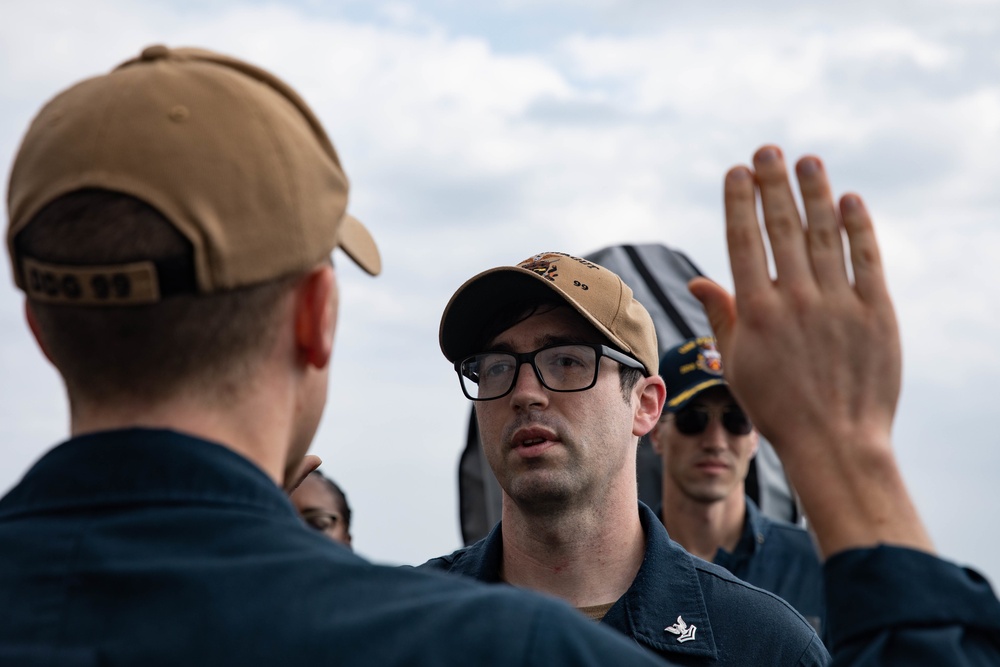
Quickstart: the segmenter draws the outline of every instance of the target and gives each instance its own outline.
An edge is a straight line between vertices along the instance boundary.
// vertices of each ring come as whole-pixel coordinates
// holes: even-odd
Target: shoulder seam
[[[771,592],[753,585],[732,575],[727,577],[712,569],[703,567],[700,563],[695,563],[694,566],[699,573],[739,587],[751,593],[759,593],[778,602],[790,611],[794,613],[811,632],[815,635],[815,630],[789,602],[777,595]]]

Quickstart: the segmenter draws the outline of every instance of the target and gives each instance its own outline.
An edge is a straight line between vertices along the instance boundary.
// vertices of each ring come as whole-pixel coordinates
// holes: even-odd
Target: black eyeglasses
[[[580,343],[550,345],[528,353],[486,352],[470,356],[455,363],[455,369],[459,376],[464,394],[471,400],[482,401],[500,398],[511,392],[516,382],[520,366],[525,363],[530,364],[541,384],[547,389],[557,392],[573,392],[587,390],[595,385],[598,377],[600,357],[604,356],[630,368],[643,369],[642,363],[605,345]]]
[[[712,416],[718,412],[721,416],[721,422],[724,428],[731,434],[740,436],[749,434],[752,429],[752,424],[742,410],[735,406],[722,409],[721,411],[712,410],[699,406],[684,408],[674,413],[674,424],[679,432],[686,435],[698,435],[705,431]]]

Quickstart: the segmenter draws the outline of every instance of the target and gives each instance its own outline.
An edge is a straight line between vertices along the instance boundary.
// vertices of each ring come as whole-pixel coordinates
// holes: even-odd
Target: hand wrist
[[[848,549],[890,544],[932,552],[933,546],[901,477],[890,442],[886,437],[866,441],[856,441],[848,447],[843,443],[812,443],[790,454],[786,462],[786,468],[798,493],[824,556]]]

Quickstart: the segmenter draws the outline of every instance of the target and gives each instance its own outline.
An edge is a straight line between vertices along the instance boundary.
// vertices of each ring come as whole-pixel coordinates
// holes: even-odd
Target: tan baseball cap
[[[31,296],[58,302],[72,302],[81,295],[44,289],[68,279],[79,285],[120,268],[122,274],[142,279],[144,288],[125,304],[160,299],[155,266],[91,267],[55,266],[18,256],[14,238],[46,204],[70,192],[90,188],[120,192],[142,200],[162,213],[193,244],[196,285],[199,293],[212,293],[263,282],[311,268],[339,246],[367,273],[377,275],[382,268],[377,246],[364,225],[346,213],[349,185],[336,152],[316,116],[294,90],[272,74],[240,60],[201,49],[152,46],[107,74],[79,82],[47,103],[33,121],[14,160],[8,192],[9,223],[7,239],[16,284]],[[49,282],[37,280],[40,271]]]
[[[442,317],[439,334],[441,348],[446,358],[453,362],[484,350],[474,348],[482,343],[487,332],[495,323],[496,313],[521,303],[527,309],[540,299],[555,294],[586,319],[617,348],[640,361],[649,377],[658,373],[658,346],[653,321],[647,310],[634,297],[632,291],[617,274],[588,260],[562,253],[549,252],[536,255],[514,266],[501,266],[481,273],[464,283],[451,298]]]

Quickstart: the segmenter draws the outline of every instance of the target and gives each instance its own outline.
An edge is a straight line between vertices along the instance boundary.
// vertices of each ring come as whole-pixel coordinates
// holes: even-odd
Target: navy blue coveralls
[[[639,513],[646,540],[646,554],[631,587],[611,608],[601,621],[659,655],[682,665],[774,666],[779,665],[826,665],[830,657],[810,625],[784,599],[739,580],[725,569],[692,556],[669,538],[661,522],[649,508],[639,503]],[[421,566],[466,575],[485,582],[498,582],[502,553],[502,523],[498,523],[486,538],[451,555],[431,560]],[[668,629],[688,629],[688,637]]]
[[[772,520],[762,514],[752,499],[747,498],[744,528],[740,538],[732,553],[719,549],[712,561],[725,568],[741,579],[758,587],[776,594],[788,602],[813,625],[817,632],[824,638],[825,601],[822,565],[814,543],[807,531],[790,523]]]
[[[0,665],[22,667],[229,665],[357,665],[366,667],[400,665],[656,665],[658,661],[614,632],[602,630],[564,604],[504,587],[487,587],[438,574],[373,565],[303,525],[284,493],[254,464],[225,447],[169,431],[133,429],[76,437],[46,454],[0,502]]]
[[[878,547],[843,551],[830,557],[824,566],[827,601],[828,642],[836,667],[997,667],[1000,663],[1000,603],[988,583],[979,573],[916,550],[882,545]]]

